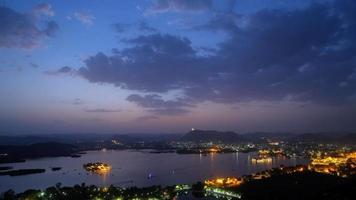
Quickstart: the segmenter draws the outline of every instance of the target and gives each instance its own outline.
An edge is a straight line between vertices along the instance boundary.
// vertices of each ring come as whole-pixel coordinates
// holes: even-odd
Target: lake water
[[[231,176],[240,176],[253,173],[282,165],[289,166],[293,166],[299,164],[306,164],[309,160],[298,159],[273,158],[272,163],[260,164],[252,164],[251,157],[256,153],[234,153],[201,155],[197,154],[186,154],[166,153],[156,154],[145,151],[119,150],[110,150],[106,151],[89,151],[80,158],[62,157],[29,160],[24,163],[19,163],[1,164],[0,166],[11,166],[15,169],[42,168],[46,169],[45,173],[13,177],[7,176],[0,176],[0,193],[10,189],[21,192],[27,189],[43,189],[54,185],[59,182],[64,186],[72,186],[84,182],[88,185],[93,184],[100,186],[107,186],[111,184],[124,187],[131,186],[171,185],[176,184],[189,184],[211,178]],[[107,175],[101,175],[89,173],[83,169],[82,165],[89,162],[104,162],[112,165],[112,169]],[[50,167],[63,167],[58,171],[52,171]],[[147,178],[150,173],[152,178]]]

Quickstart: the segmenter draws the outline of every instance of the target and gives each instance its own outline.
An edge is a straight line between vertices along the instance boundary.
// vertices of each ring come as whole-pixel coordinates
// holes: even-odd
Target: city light
[[[234,187],[238,186],[244,182],[240,179],[233,177],[228,177],[226,178],[218,178],[211,180],[207,180],[205,181],[205,185],[209,186],[220,187]]]
[[[108,173],[111,169],[111,166],[105,163],[97,162],[95,163],[88,163],[83,165],[84,169],[87,169],[85,170],[89,171],[99,174],[104,174]]]
[[[329,174],[334,174],[340,176],[346,176],[350,174],[354,174],[355,173],[356,165],[356,152],[351,152],[353,153],[340,153],[336,155],[332,156],[329,155],[329,156],[313,158],[311,162],[308,166],[309,169],[317,172]]]

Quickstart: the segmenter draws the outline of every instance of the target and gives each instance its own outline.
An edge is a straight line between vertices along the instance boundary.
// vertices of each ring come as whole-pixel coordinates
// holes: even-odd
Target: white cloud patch
[[[35,6],[33,10],[35,14],[40,15],[44,15],[49,16],[51,17],[55,15],[55,13],[53,9],[51,4],[45,3],[41,3],[43,4],[37,4],[39,5]]]
[[[68,17],[68,19],[72,19],[73,18],[75,19],[81,23],[86,26],[90,26],[94,24],[95,16],[93,15],[89,12],[77,11],[78,12],[74,12],[73,15]]]

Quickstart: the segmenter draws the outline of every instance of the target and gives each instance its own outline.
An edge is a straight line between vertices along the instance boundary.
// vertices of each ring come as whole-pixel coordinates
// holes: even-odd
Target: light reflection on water
[[[118,186],[142,186],[157,185],[190,184],[202,180],[219,177],[234,176],[240,176],[253,173],[281,165],[290,166],[298,164],[306,164],[308,161],[304,159],[296,159],[274,158],[271,163],[252,163],[251,159],[256,153],[236,153],[216,154],[216,153],[204,155],[200,154],[182,154],[168,153],[154,154],[147,151],[136,151],[126,150],[120,151],[109,150],[105,151],[91,151],[79,158],[62,157],[31,160],[24,163],[2,164],[0,166],[12,166],[16,169],[31,168],[42,168],[46,169],[46,173],[14,177],[4,176],[0,176],[0,192],[10,189],[20,192],[27,189],[34,188],[39,189],[54,185],[59,182],[66,186],[70,186],[84,182],[88,185],[93,184],[101,186],[107,186],[111,184]],[[110,164],[113,168],[110,172],[104,175],[100,175],[86,172],[82,166],[90,162],[102,162]],[[58,171],[52,171],[50,167],[63,167]],[[152,178],[148,178],[148,174],[152,174]]]

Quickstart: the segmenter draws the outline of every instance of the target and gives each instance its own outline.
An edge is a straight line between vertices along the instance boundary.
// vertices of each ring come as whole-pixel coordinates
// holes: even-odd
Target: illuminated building
[[[99,174],[103,174],[107,173],[111,170],[111,166],[105,163],[97,162],[95,163],[88,163],[83,165],[84,168],[88,171],[89,171]]]
[[[209,151],[211,153],[215,153],[219,151],[218,149],[214,148],[210,148]]]
[[[270,151],[268,150],[259,150],[259,154],[262,155],[266,155],[270,153]]]
[[[235,187],[240,185],[243,181],[240,179],[232,177],[227,177],[229,178],[218,178],[211,180],[206,180],[205,183],[206,186],[223,187]]]
[[[355,169],[356,165],[356,152],[351,152],[353,153],[341,153],[335,156],[331,156],[323,157],[322,158],[318,157],[313,159],[312,160],[308,167],[311,170],[322,173],[333,174],[341,176],[345,176],[346,175],[341,173],[341,172],[343,168],[348,167],[352,169]]]
[[[254,163],[270,163],[272,162],[272,158],[271,157],[263,156],[261,157],[255,157],[250,160]]]
[[[218,199],[226,197],[228,197],[227,199],[235,198],[239,199],[241,198],[241,194],[232,191],[228,191],[220,188],[208,187],[206,186],[204,189],[206,193],[206,194],[213,195],[214,197]]]

